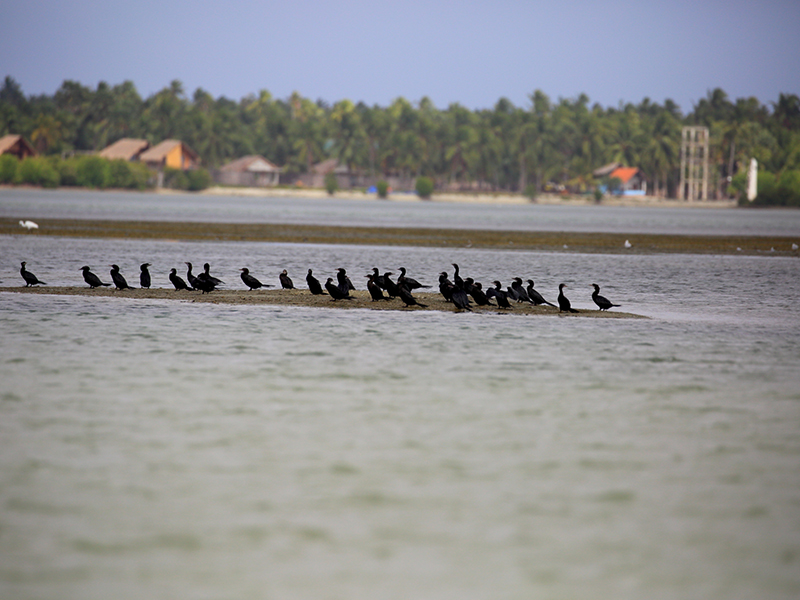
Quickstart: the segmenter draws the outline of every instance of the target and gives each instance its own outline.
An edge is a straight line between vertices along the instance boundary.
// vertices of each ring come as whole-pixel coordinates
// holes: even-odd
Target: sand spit
[[[0,287],[0,292],[9,292],[25,294],[79,296],[84,297],[121,298],[133,300],[158,299],[197,303],[243,305],[268,305],[327,308],[332,309],[355,309],[457,312],[452,304],[445,302],[439,293],[418,293],[413,296],[420,302],[426,304],[428,308],[416,307],[406,308],[401,300],[372,301],[366,290],[351,291],[352,300],[333,301],[328,295],[316,296],[305,290],[219,290],[206,294],[195,291],[179,291],[164,288],[140,289],[118,291],[113,288],[100,288],[92,289],[83,286],[67,287],[48,286],[44,287]],[[564,317],[625,319],[648,318],[639,315],[622,312],[601,311],[594,309],[580,309],[578,314],[559,313],[558,309],[547,306],[535,306],[519,303],[509,310],[495,307],[472,307],[474,313],[558,316]]]
[[[251,224],[93,220],[37,219],[40,228],[32,232],[21,231],[18,220],[0,217],[0,235],[44,235],[61,237],[147,239],[214,241],[242,241],[296,243],[471,248],[594,253],[626,253],[641,254],[672,253],[752,255],[798,255],[791,249],[797,238],[774,236],[735,236],[561,232],[499,231],[484,230],[331,226],[299,224]],[[631,248],[625,248],[625,240],[630,240]]]

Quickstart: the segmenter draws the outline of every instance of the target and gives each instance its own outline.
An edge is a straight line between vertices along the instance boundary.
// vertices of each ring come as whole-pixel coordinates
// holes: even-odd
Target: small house
[[[617,179],[620,181],[619,192],[623,195],[633,196],[646,194],[647,186],[643,173],[637,167],[618,167],[609,174],[609,179]]]
[[[240,158],[225,165],[214,173],[215,182],[225,185],[235,185],[253,187],[270,187],[278,185],[281,169],[264,157],[257,155],[253,155]]]
[[[9,134],[0,138],[0,155],[9,154],[14,156],[21,160],[28,157],[36,156],[37,154],[33,147],[20,135]]]
[[[156,170],[161,171],[165,168],[171,168],[183,170],[189,170],[199,167],[200,159],[196,152],[195,152],[184,143],[178,140],[165,140],[160,143],[142,152],[139,156],[139,160],[150,168]]]
[[[142,153],[150,147],[148,140],[128,138],[122,138],[108,146],[99,152],[98,156],[111,160],[117,160],[134,161],[139,160]]]

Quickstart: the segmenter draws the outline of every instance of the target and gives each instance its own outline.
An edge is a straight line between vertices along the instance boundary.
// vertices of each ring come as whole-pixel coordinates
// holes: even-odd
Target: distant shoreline
[[[36,219],[40,229],[27,232],[20,227],[19,221],[11,218],[0,218],[0,235],[85,238],[185,240],[201,241],[254,242],[464,248],[617,254],[657,254],[664,253],[798,256],[798,251],[791,248],[797,237],[779,236],[734,236],[618,233],[505,231],[464,229],[333,226],[305,224],[252,224],[189,222],[93,220],[85,219]]]

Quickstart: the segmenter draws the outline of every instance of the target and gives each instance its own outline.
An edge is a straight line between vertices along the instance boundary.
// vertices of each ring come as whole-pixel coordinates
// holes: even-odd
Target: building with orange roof
[[[647,185],[643,173],[637,167],[619,167],[610,172],[609,179],[617,179],[621,182],[619,188],[619,192],[624,195],[646,195]]]

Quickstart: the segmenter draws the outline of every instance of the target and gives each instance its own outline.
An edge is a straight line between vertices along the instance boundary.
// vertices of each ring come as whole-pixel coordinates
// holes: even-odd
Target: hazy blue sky
[[[660,103],[670,97],[686,112],[712,88],[721,87],[733,98],[755,96],[764,103],[775,101],[780,92],[800,94],[800,0],[588,1],[581,0],[479,1],[416,0],[391,2],[352,0],[327,1],[125,0],[4,0],[0,6],[0,77],[13,76],[26,94],[54,93],[66,78],[94,88],[100,80],[113,84],[132,79],[143,98],[180,79],[189,97],[197,87],[234,99],[265,89],[281,99],[296,91],[307,97],[332,102],[345,98],[384,106],[400,95],[414,102],[427,95],[440,109],[455,101],[473,109],[493,106],[501,96],[527,108],[529,94],[538,87],[553,99],[586,93],[592,101],[607,106],[649,98]]]

